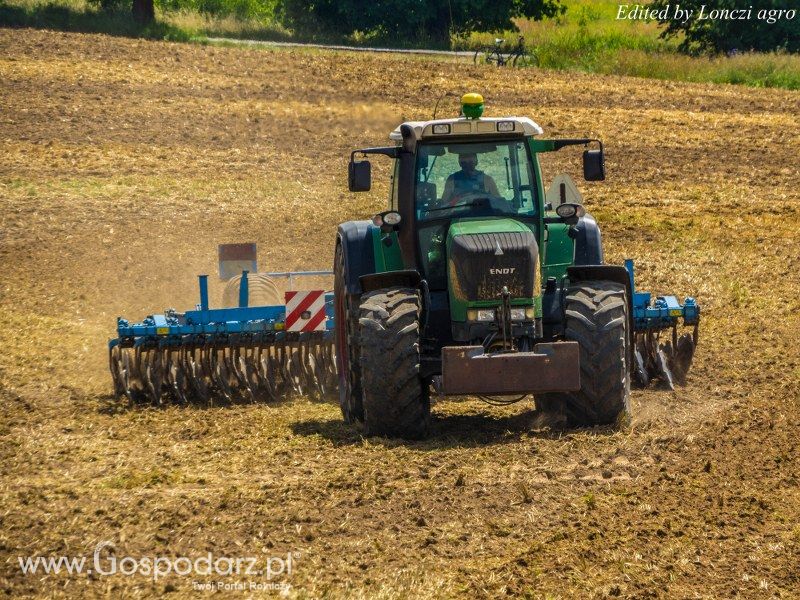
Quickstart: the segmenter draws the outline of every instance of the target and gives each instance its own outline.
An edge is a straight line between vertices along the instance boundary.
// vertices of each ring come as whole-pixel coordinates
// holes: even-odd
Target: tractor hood
[[[473,218],[454,219],[451,224],[450,229],[450,236],[495,233],[531,233],[530,229],[520,221],[512,218]]]
[[[529,228],[515,219],[494,218],[490,219],[462,219],[453,221],[448,231],[447,246],[449,290],[453,320],[466,320],[466,308],[471,305],[499,302],[503,287],[507,287],[513,300],[527,299],[528,303],[533,303],[533,299],[538,293],[538,247],[535,236]]]

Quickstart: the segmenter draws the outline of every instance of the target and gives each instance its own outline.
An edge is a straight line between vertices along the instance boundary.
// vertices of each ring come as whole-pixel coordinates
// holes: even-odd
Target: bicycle
[[[506,66],[510,63],[512,67],[523,67],[538,66],[539,62],[537,57],[534,51],[526,49],[523,36],[519,36],[516,46],[504,54],[502,47],[505,41],[504,39],[496,38],[493,46],[486,46],[477,50],[474,55],[474,64],[495,64],[499,67]]]

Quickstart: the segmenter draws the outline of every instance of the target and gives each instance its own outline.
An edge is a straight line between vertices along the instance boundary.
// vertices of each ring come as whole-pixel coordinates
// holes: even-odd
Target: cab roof
[[[512,117],[471,119],[464,117],[434,120],[428,121],[409,121],[402,124],[411,126],[417,140],[430,137],[445,138],[449,135],[453,136],[472,135],[491,135],[499,133],[520,133],[526,136],[540,135],[544,132],[539,125],[527,117]],[[389,136],[390,140],[398,142],[402,141],[402,136],[400,130],[401,124],[391,132]],[[448,133],[434,132],[434,125],[450,125]],[[498,129],[498,123],[503,123],[503,129]],[[444,127],[436,129],[448,129]]]

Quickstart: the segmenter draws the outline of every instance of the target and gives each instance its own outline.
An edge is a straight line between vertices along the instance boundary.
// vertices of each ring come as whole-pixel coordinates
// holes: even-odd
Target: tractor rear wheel
[[[361,382],[358,311],[359,296],[347,293],[345,274],[344,253],[341,245],[337,243],[334,264],[334,303],[336,328],[335,339],[336,362],[339,384],[339,400],[344,420],[348,423],[363,421],[362,389]]]
[[[563,412],[569,425],[574,427],[612,424],[618,426],[625,426],[630,421],[630,378],[628,364],[628,306],[625,285],[610,281],[584,281],[568,289],[565,300],[565,337],[580,344],[581,388],[578,392],[546,394],[536,400],[541,410]]]
[[[359,323],[364,420],[366,434],[418,439],[425,437],[428,431],[430,420],[430,404],[428,387],[420,376],[420,353],[419,349],[421,304],[418,290],[411,288],[398,287],[379,290],[363,295],[361,299]]]

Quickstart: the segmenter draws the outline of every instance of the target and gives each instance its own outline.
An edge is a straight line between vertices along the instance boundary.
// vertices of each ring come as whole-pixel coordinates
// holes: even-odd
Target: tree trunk
[[[154,0],[133,0],[132,9],[133,18],[140,23],[145,24],[153,22],[155,18],[154,7]]]
[[[428,35],[435,46],[447,49],[451,48],[451,41],[450,37],[451,31],[451,17],[448,4],[441,4],[435,9],[432,18],[429,18],[425,24],[425,33]]]

